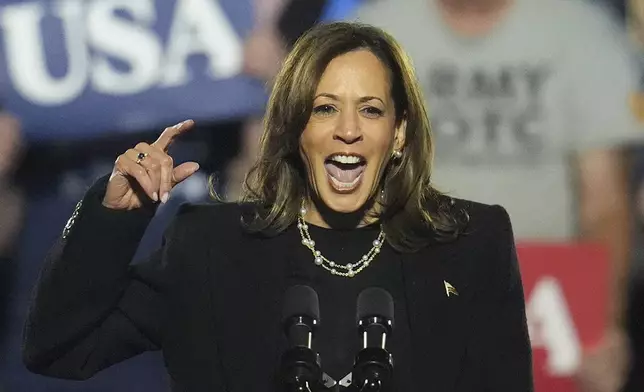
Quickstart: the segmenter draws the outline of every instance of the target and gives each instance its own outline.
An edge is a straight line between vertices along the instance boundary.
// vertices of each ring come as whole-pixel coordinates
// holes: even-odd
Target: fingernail
[[[169,194],[167,193],[166,193],[161,197],[161,201],[164,205],[168,200],[169,198]]]
[[[158,201],[158,196],[157,192],[154,192],[152,196],[152,198],[155,202]]]

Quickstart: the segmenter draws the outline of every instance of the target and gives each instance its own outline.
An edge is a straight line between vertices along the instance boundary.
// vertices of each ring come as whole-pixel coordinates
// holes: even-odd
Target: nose
[[[358,114],[352,111],[340,113],[339,120],[334,135],[334,140],[338,140],[346,144],[352,144],[361,141],[363,137],[359,121]]]

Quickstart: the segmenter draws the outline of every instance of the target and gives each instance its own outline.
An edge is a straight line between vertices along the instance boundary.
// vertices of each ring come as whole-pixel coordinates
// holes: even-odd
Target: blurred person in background
[[[297,39],[318,21],[329,1],[325,0],[254,0],[255,12],[255,27],[245,42],[243,72],[266,83],[269,88],[280,67],[285,56]],[[258,154],[259,137],[262,131],[262,116],[256,116],[248,119],[241,124],[240,151],[226,166],[225,175],[224,193],[227,199],[234,200],[239,198],[246,173],[255,161]]]
[[[633,353],[633,363],[628,380],[627,391],[644,391],[644,235],[642,235],[644,227],[644,146],[635,146],[631,152],[631,179],[632,191],[636,208],[636,224],[637,234],[635,244],[635,256],[633,260],[633,273],[631,279],[629,301],[628,324],[632,341]]]
[[[399,39],[409,51],[424,89],[437,142],[434,182],[442,191],[460,190],[452,195],[489,203],[496,202],[508,208],[519,240],[569,240],[580,238],[605,244],[612,260],[611,295],[604,339],[599,346],[585,353],[577,377],[583,391],[616,392],[623,385],[629,362],[629,347],[624,325],[627,280],[631,254],[628,195],[622,147],[630,142],[641,140],[644,135],[628,104],[638,84],[638,71],[625,35],[604,9],[585,1],[538,0],[374,0],[364,2],[358,13],[358,21],[383,27]]]
[[[634,259],[633,273],[631,281],[631,291],[628,316],[628,325],[630,329],[633,346],[633,363],[628,380],[627,391],[644,391],[644,237],[641,232],[644,227],[644,146],[639,146],[633,150],[632,158],[632,178],[633,190],[637,207],[638,234],[636,238],[636,249],[640,252],[636,252]],[[615,0],[615,2],[622,3],[622,7],[625,11],[624,16],[630,35],[637,46],[640,63],[644,65],[644,3],[640,0]],[[644,121],[644,75],[641,75],[639,90],[632,102],[636,114],[640,121]]]
[[[22,148],[22,136],[19,122],[10,114],[0,111],[0,350],[3,350],[6,331],[6,323],[8,299],[13,280],[14,262],[14,256],[17,246],[17,239],[23,218],[23,196],[14,180],[14,172],[18,165]]]
[[[616,8],[623,8],[625,20],[628,26],[628,30],[636,44],[639,46],[641,52],[644,46],[644,3],[640,0],[613,0],[613,3],[622,4],[620,5],[615,5]]]

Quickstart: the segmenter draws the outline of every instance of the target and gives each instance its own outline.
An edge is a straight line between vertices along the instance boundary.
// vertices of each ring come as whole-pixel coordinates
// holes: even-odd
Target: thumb
[[[198,163],[194,162],[186,162],[174,168],[172,175],[174,185],[178,184],[186,179],[196,172],[200,167]]]

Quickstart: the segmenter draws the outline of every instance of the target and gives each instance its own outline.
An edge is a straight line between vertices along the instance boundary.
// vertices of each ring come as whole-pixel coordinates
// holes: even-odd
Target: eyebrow
[[[384,106],[384,102],[381,98],[374,96],[363,96],[365,97],[360,97],[358,101],[359,103],[363,103],[372,100],[377,100],[383,103]],[[317,95],[316,95],[314,99],[316,99],[319,97],[325,97],[329,98],[333,100],[340,101],[340,99],[337,95],[329,93],[321,93]]]

